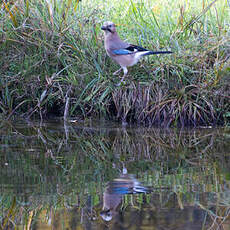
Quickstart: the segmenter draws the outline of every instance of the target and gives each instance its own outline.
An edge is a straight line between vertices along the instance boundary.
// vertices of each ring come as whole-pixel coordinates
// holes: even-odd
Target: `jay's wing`
[[[138,52],[144,51],[148,51],[148,50],[140,46],[136,46],[136,45],[129,44],[127,47],[120,49],[116,49],[112,50],[112,53],[116,55],[126,55]]]
[[[131,51],[124,48],[125,49],[118,49],[112,50],[112,53],[116,55],[126,55],[134,53],[134,52]]]
[[[129,45],[126,49],[133,52],[142,51],[148,51],[148,50],[140,46],[135,45],[131,44],[129,44]]]

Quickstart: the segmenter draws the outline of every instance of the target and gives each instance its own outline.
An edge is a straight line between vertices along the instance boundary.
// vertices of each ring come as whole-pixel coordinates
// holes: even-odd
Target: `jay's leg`
[[[115,75],[116,75],[123,69],[121,68],[119,69],[112,74]]]
[[[128,71],[127,67],[123,67],[120,69],[123,69],[124,74],[120,82],[120,83],[117,84],[117,86],[120,86],[123,82],[124,84],[124,79],[128,72]]]
[[[121,82],[123,82],[126,75],[127,75],[128,71],[127,67],[122,67],[124,74],[121,80]]]

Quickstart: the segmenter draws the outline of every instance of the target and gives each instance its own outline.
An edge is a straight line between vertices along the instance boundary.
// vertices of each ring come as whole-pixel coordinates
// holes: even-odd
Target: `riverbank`
[[[230,7],[226,1],[198,1],[179,3],[172,1],[171,5],[165,0],[161,5],[147,1],[115,1],[109,3],[105,1],[63,1],[59,5],[57,0],[51,4],[44,1],[31,1],[6,2],[1,3],[0,57],[0,109],[1,117],[8,119],[20,116],[27,118],[38,116],[42,119],[49,116],[76,117],[83,119],[90,116],[98,116],[130,123],[137,123],[147,125],[175,126],[226,125],[230,124],[230,61],[229,57],[230,47],[229,31]],[[109,20],[114,21],[121,37],[134,44],[138,44],[152,50],[169,49],[173,51],[173,55],[152,56],[144,59],[135,66],[130,68],[125,84],[117,86],[120,81],[119,77],[111,75],[119,67],[106,56],[103,45],[103,34],[100,28],[103,22]]]

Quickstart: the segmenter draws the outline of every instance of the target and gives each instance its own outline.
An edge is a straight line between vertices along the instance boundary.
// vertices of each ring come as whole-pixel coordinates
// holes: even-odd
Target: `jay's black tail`
[[[148,55],[161,54],[170,54],[174,52],[171,51],[151,51],[144,53],[143,56]]]

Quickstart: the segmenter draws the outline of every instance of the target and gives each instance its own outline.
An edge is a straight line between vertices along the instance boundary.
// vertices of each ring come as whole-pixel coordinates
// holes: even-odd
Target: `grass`
[[[19,0],[10,2],[3,1],[0,6],[0,67],[0,112],[2,116],[8,119],[20,116],[28,118],[32,116],[38,116],[42,119],[54,115],[63,116],[65,120],[69,117],[76,117],[101,116],[127,122],[148,125],[175,126],[222,125],[228,125],[230,120],[230,96],[229,83],[230,64],[229,53],[230,49],[229,34],[230,7],[228,1],[214,0],[173,1],[163,0],[159,3],[146,0],[104,1],[98,0],[52,1]],[[103,34],[100,28],[103,22],[109,20],[115,22],[120,36],[131,43],[138,44],[153,50],[170,49],[175,53],[171,55],[153,56],[149,57],[130,69],[125,85],[119,87],[115,86],[120,80],[111,74],[119,68],[106,56],[103,45]]]
[[[164,211],[170,212],[180,207],[182,213],[187,208],[199,207],[204,210],[212,219],[211,223],[223,225],[225,218],[229,218],[229,212],[223,212],[230,209],[229,190],[229,152],[230,148],[229,139],[229,129],[195,129],[188,132],[183,129],[149,129],[143,128],[135,129],[105,128],[85,127],[81,128],[72,125],[68,126],[65,134],[61,125],[56,123],[52,123],[40,125],[36,123],[11,125],[11,122],[0,122],[1,147],[0,152],[1,175],[0,182],[1,186],[0,195],[0,229],[34,229],[37,223],[52,219],[52,226],[60,220],[64,223],[71,223],[61,215],[57,219],[58,213],[66,211],[70,219],[78,219],[84,210],[89,210],[89,200],[95,219],[90,214],[83,222],[100,224],[100,213],[103,201],[102,194],[106,187],[107,182],[119,177],[124,164],[129,173],[134,175],[147,186],[153,187],[153,192],[146,195],[148,207],[145,200],[140,199],[142,194],[126,196],[120,210],[124,215],[129,212],[128,208],[135,208],[139,213],[136,218],[140,215],[142,209],[155,216],[152,210]],[[169,215],[165,215],[163,219],[168,220]],[[80,226],[82,221],[78,220],[76,224]]]

